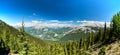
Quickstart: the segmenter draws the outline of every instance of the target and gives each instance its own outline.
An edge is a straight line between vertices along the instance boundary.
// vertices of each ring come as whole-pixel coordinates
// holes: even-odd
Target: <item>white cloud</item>
[[[54,20],[42,21],[38,21],[34,20],[30,22],[25,22],[25,27],[34,27],[38,29],[40,29],[46,27],[54,28],[61,27],[73,27],[74,25],[67,23],[61,23],[63,22],[58,20]],[[20,27],[21,25],[21,23],[17,23],[11,26]]]
[[[82,22],[78,20],[79,21],[75,21],[78,23]]]
[[[70,20],[72,21],[67,21],[71,23],[74,21]]]
[[[39,21],[33,20],[32,23],[39,23]]]
[[[83,23],[79,26],[87,26],[100,27],[104,27],[105,22],[97,21],[90,21],[84,20],[82,21],[78,21],[76,22]],[[106,22],[107,27],[110,27],[110,22]]]
[[[53,22],[57,23],[61,21],[56,20],[51,20],[48,22],[52,22],[55,23]]]
[[[37,21],[38,20],[34,20],[30,22],[25,22],[25,27],[34,27],[38,29],[46,27],[56,28],[59,27],[70,27],[83,26],[87,26],[100,27],[104,27],[105,22],[95,21],[89,21],[85,20],[81,21],[75,21],[79,24],[73,24],[75,23],[71,20],[72,21],[66,21],[52,20],[46,20],[48,21],[43,20]],[[21,25],[21,23],[17,23],[11,26],[20,27]],[[109,26],[110,28],[110,22],[106,22],[108,28]]]
[[[90,23],[99,22],[101,21],[91,21],[83,20],[79,21],[79,20],[76,22],[81,23]]]
[[[33,13],[34,16],[36,16],[36,13]]]

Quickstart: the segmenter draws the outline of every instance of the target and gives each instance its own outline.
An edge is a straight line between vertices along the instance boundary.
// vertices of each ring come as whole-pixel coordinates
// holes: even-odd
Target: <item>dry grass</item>
[[[106,50],[105,51],[106,55],[120,55],[120,41],[117,41],[109,45],[105,46]],[[91,52],[89,52],[93,55],[98,55],[99,52],[101,48],[100,48],[96,50],[94,50]]]

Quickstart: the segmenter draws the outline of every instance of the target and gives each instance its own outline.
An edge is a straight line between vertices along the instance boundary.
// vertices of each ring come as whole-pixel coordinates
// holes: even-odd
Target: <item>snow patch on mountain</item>
[[[89,21],[83,20],[85,21],[80,21],[80,22],[84,23],[79,26],[86,26],[99,27],[104,27],[105,22],[95,21]],[[110,27],[110,22],[106,22],[107,27]]]
[[[37,37],[40,37],[41,39],[50,40],[55,40],[53,41],[57,40],[61,39],[60,38],[70,34],[72,33],[73,34],[79,32],[79,35],[82,31],[82,33],[85,32],[83,33],[92,32],[96,32],[96,29],[102,27],[104,27],[105,22],[95,21],[85,21],[87,20],[80,21],[76,21],[77,24],[71,24],[75,21],[69,21],[63,22],[56,20],[53,20],[49,21],[45,21],[47,22],[39,21],[25,22],[25,26],[26,32]],[[21,23],[16,23],[18,24],[14,25],[14,27],[21,27]],[[110,22],[106,22],[108,28],[109,26],[110,28]]]
[[[77,31],[83,31],[84,33],[91,32],[96,32],[95,28],[96,29],[103,28],[105,24],[105,22],[95,21],[87,21],[85,20],[81,21],[76,21],[83,24],[78,25],[80,26],[75,27],[71,30],[65,33],[64,32],[64,36],[70,33],[75,33]],[[110,27],[110,22],[106,22],[107,29],[108,28]]]

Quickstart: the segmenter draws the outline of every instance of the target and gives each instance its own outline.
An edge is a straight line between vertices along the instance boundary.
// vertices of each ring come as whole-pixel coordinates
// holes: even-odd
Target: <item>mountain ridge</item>
[[[16,37],[18,37],[16,36],[20,34],[20,33],[19,29],[15,29],[14,27],[9,25],[3,21],[1,19],[0,22],[0,29],[2,33],[4,30],[9,31],[9,33]],[[32,42],[33,41],[37,41],[38,38],[34,37],[29,34],[25,32],[24,33],[27,37],[29,40],[30,41]],[[43,41],[39,39],[39,41],[45,43]],[[35,38],[37,40],[34,40]],[[34,39],[32,40],[29,39]],[[44,44],[43,43],[43,45],[44,45]]]

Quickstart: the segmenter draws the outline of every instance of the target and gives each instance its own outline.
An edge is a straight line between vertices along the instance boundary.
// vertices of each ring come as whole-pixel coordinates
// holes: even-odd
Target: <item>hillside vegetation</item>
[[[109,55],[111,50],[113,53],[117,53],[115,55],[120,55],[120,54],[116,52],[119,52],[119,47],[117,47],[120,45],[115,42],[119,41],[120,37],[120,12],[118,13],[117,14],[113,16],[113,18],[111,22],[110,28],[108,28],[107,29],[106,24],[105,22],[104,28],[99,28],[98,32],[92,32],[88,33],[88,37],[84,38],[81,38],[77,41],[69,41],[64,43],[62,42],[52,42],[50,41],[46,42],[39,39],[35,37],[33,37],[25,32],[24,29],[24,23],[23,21],[22,26],[20,30],[19,31],[12,27],[1,21],[0,22],[0,49],[4,49],[10,53],[18,54],[23,55]],[[115,45],[114,47],[112,46]],[[76,35],[78,35],[77,33]]]
[[[10,52],[13,53],[26,54],[31,55],[29,54],[33,55],[34,55],[34,54],[36,50],[37,49],[42,47],[40,46],[45,46],[45,42],[42,40],[34,37],[24,32],[24,28],[22,28],[19,30],[16,29],[11,26],[7,25],[7,24],[0,20],[0,49],[5,49],[5,50]],[[37,48],[35,47],[38,46]]]

